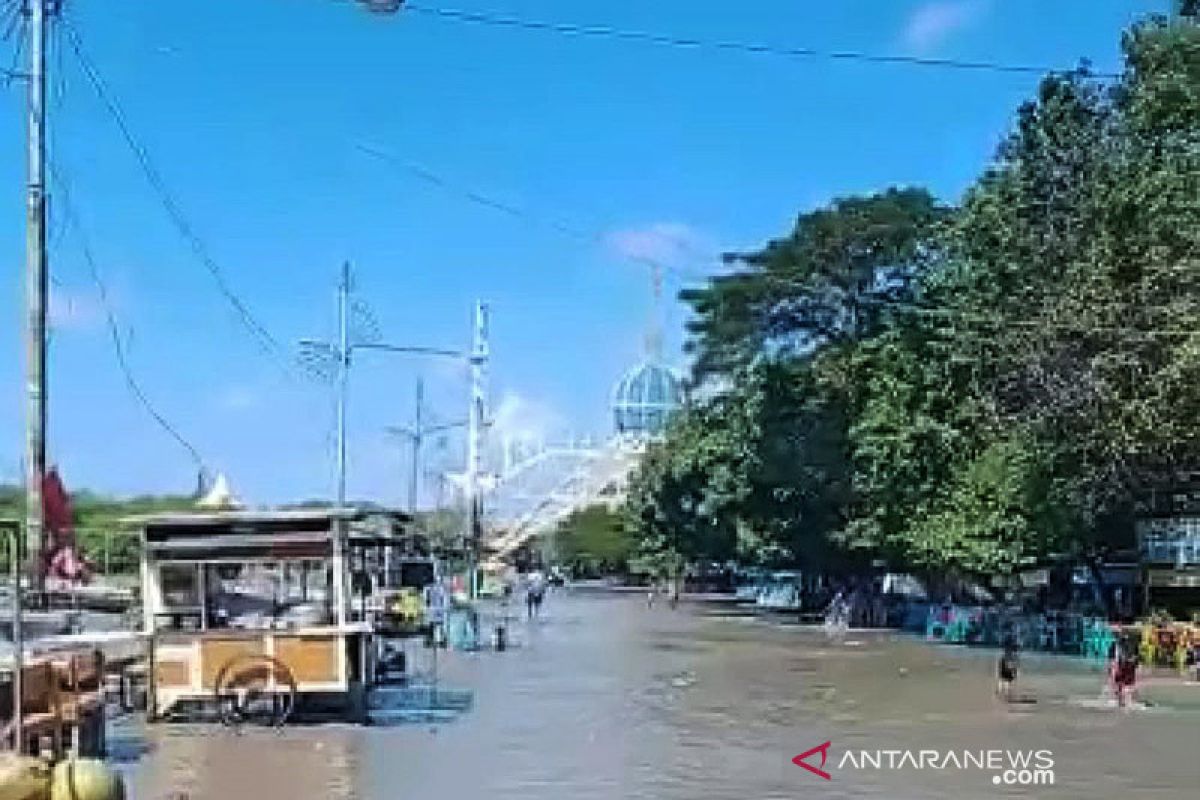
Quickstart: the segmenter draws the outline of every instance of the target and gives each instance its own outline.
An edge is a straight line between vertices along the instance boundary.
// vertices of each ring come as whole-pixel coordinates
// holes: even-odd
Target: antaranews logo
[[[831,745],[830,740],[822,744],[796,756],[792,760],[794,764],[826,780],[831,780],[831,775],[823,770],[827,760],[828,751]],[[806,759],[820,752],[821,759],[820,768],[815,767],[807,763]]]
[[[994,785],[1025,786],[1053,785],[1055,781],[1053,752],[1049,750],[995,750],[878,749],[874,750],[847,750],[837,759],[836,770],[902,770],[907,769],[940,771],[959,770],[978,770],[992,773],[991,781]],[[825,768],[832,745],[830,740],[794,757],[791,762],[823,780],[832,780],[832,775]],[[819,767],[811,763],[819,753],[820,759]]]

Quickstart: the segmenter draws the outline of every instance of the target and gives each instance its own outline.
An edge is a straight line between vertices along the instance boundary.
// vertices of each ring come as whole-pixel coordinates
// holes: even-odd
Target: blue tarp
[[[479,616],[475,609],[468,607],[456,607],[448,610],[446,616],[445,627],[446,641],[452,649],[471,651],[479,648]]]

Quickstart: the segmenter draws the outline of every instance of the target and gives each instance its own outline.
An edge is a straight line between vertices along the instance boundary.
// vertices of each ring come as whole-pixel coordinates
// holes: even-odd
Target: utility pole
[[[337,505],[342,508],[346,502],[347,446],[346,424],[348,392],[348,381],[351,353],[349,344],[348,311],[351,275],[350,262],[344,262],[342,270],[342,274],[338,289],[338,323],[337,374]]]
[[[416,407],[413,427],[395,426],[386,429],[390,434],[407,439],[411,446],[411,463],[408,504],[410,512],[415,512],[419,504],[419,480],[421,473],[421,456],[424,442],[430,434],[441,432],[461,427],[467,424],[461,421],[443,424],[427,425],[424,416],[424,384],[422,379],[418,379],[416,390]]]
[[[348,393],[348,381],[351,353],[349,342],[349,295],[351,288],[351,268],[348,260],[343,265],[338,291],[338,314],[339,342],[336,353],[337,363],[337,482],[336,504],[338,516],[334,525],[333,560],[335,565],[333,590],[336,600],[335,607],[339,609],[339,619],[335,621],[340,625],[345,623],[345,611],[349,601],[345,591],[345,555],[346,521],[343,515],[346,504],[347,442],[346,424]]]
[[[14,557],[20,558],[21,550],[31,556],[28,566],[35,582],[41,580],[36,559],[40,557],[44,532],[42,485],[46,464],[46,354],[46,319],[48,284],[46,249],[46,191],[45,172],[46,110],[45,51],[51,4],[44,0],[32,0],[29,4],[29,54],[27,116],[27,252],[26,256],[27,328],[26,334],[27,412],[25,547],[14,546]],[[14,735],[19,752],[23,742],[23,629],[21,609],[21,569],[15,569],[13,634],[14,664],[13,692]]]
[[[421,447],[425,432],[423,426],[424,386],[423,379],[418,378],[416,388],[414,435],[412,439],[412,456],[408,503],[410,513],[416,513],[418,503]]]
[[[337,478],[333,557],[335,562],[333,591],[335,596],[344,599],[346,582],[344,554],[348,520],[344,517],[347,500],[347,419],[349,374],[354,350],[370,350],[402,355],[433,356],[465,361],[471,355],[461,351],[427,346],[405,346],[373,341],[352,341],[350,329],[350,293],[354,289],[350,262],[344,262],[337,293],[338,317],[338,339],[336,343],[309,338],[299,339],[300,358],[314,369],[314,374],[327,381],[331,373],[337,394]],[[399,434],[412,435],[407,429],[392,429]],[[425,429],[423,433],[455,425]],[[343,610],[347,604],[343,602],[338,605]],[[344,617],[337,622],[344,622]]]
[[[26,554],[34,558],[41,553],[44,524],[42,485],[46,467],[46,357],[47,353],[46,328],[48,280],[46,242],[45,123],[45,49],[47,37],[48,9],[46,0],[32,0],[29,4],[29,60],[27,117],[28,151],[26,288],[27,292],[27,437],[26,460]]]
[[[475,308],[470,364],[471,378],[466,475],[466,492],[468,504],[468,589],[470,598],[475,599],[478,594],[478,566],[482,533],[482,509],[480,486],[486,407],[487,376],[486,369],[489,356],[488,333],[488,307],[479,300]]]

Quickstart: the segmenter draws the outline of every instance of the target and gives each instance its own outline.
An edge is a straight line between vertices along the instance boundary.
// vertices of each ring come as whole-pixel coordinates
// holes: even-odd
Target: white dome
[[[615,387],[613,401],[614,421],[617,433],[638,436],[657,436],[663,433],[671,417],[683,403],[684,396],[682,379],[671,369],[661,364],[650,362],[643,362],[626,373]]]

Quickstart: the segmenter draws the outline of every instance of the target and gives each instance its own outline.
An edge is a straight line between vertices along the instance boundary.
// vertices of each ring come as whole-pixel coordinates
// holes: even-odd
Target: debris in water
[[[694,685],[696,681],[696,676],[694,672],[690,671],[686,671],[674,677],[671,681],[671,685],[676,688],[685,688]]]

